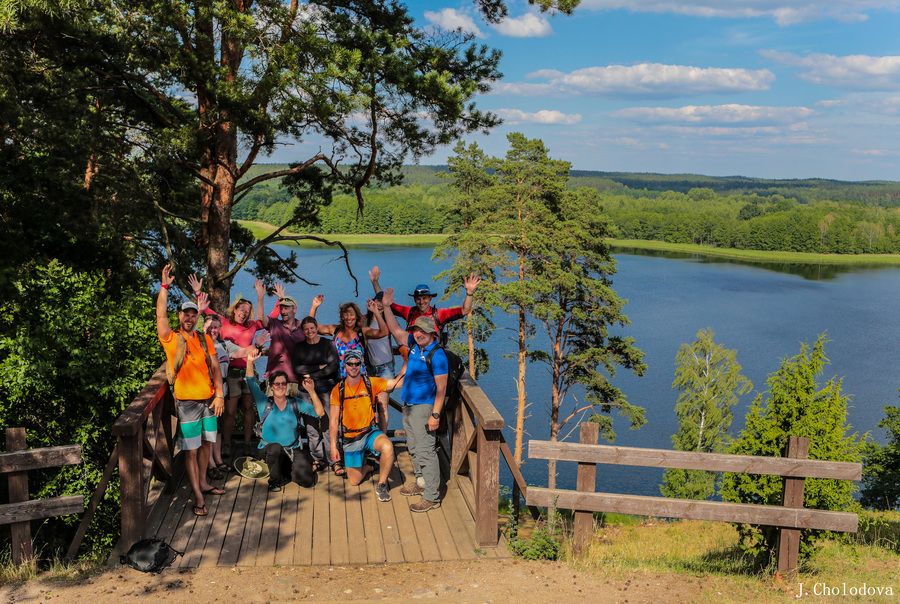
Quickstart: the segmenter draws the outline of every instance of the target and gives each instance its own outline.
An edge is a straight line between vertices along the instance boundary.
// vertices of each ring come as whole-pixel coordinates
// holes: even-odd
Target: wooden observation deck
[[[447,465],[450,478],[440,508],[424,513],[411,513],[408,504],[419,499],[400,496],[400,487],[412,477],[412,464],[400,431],[394,439],[397,460],[390,476],[392,502],[378,502],[374,489],[374,479],[357,487],[328,471],[320,474],[317,486],[307,489],[290,482],[281,492],[268,492],[267,481],[248,479],[233,473],[221,484],[227,493],[205,497],[209,515],[197,518],[192,511],[192,494],[180,458],[173,446],[174,402],[162,366],[114,424],[122,504],[121,539],[113,558],[142,537],[160,537],[185,554],[175,562],[182,567],[212,566],[331,565],[435,561],[510,556],[498,527],[500,458],[506,459],[516,482],[514,492],[524,488],[524,482],[502,436],[503,419],[474,381],[464,375],[451,427],[452,453]]]

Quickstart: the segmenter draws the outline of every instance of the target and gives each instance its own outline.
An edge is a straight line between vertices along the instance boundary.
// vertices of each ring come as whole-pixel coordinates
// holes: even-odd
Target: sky
[[[789,178],[825,177],[846,180],[900,180],[900,0],[583,0],[572,16],[542,13],[522,0],[509,0],[509,17],[497,26],[486,23],[477,12],[473,0],[417,0],[406,3],[419,26],[448,30],[462,29],[475,35],[478,41],[503,52],[500,68],[503,75],[490,92],[475,99],[480,108],[497,113],[505,122],[487,135],[468,135],[465,140],[478,142],[488,153],[502,157],[507,148],[506,135],[514,130],[544,141],[552,157],[571,162],[573,169]],[[443,164],[452,151],[443,147],[419,163]]]

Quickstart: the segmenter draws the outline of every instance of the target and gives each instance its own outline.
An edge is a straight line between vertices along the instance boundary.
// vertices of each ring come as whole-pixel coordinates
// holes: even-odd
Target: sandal
[[[333,472],[336,476],[342,477],[346,475],[346,470],[341,462],[334,462],[331,467]]]
[[[225,490],[214,486],[209,489],[202,491],[204,495],[223,495],[225,494]]]
[[[311,469],[313,473],[318,473],[325,469],[328,466],[324,462],[317,460],[313,460]]]
[[[205,505],[193,505],[193,511],[194,515],[199,517],[203,517],[208,515],[208,511]]]

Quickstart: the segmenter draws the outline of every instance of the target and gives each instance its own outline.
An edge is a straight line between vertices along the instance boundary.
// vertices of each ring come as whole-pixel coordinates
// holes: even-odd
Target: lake
[[[811,267],[750,265],[681,255],[617,253],[618,271],[613,280],[615,290],[629,301],[624,310],[632,322],[622,333],[635,337],[649,368],[641,379],[622,371],[612,380],[632,402],[646,408],[647,425],[634,432],[622,421],[616,421],[617,444],[671,449],[671,436],[678,426],[673,407],[678,394],[671,389],[675,355],[680,344],[692,341],[699,328],[713,328],[718,343],[737,350],[744,374],[754,383],[754,392],[743,397],[735,410],[734,435],[743,425],[745,412],[757,390],[765,390],[766,376],[777,369],[782,358],[797,354],[801,342],[813,343],[819,334],[826,331],[830,340],[825,351],[831,362],[822,376],[822,384],[833,375],[843,379],[843,391],[851,396],[849,419],[856,432],[870,431],[882,443],[886,437],[877,427],[886,404],[897,404],[900,368],[896,337],[900,334],[900,315],[891,306],[900,298],[900,268]],[[336,323],[338,303],[372,296],[367,270],[376,264],[382,269],[381,285],[395,288],[402,303],[418,282],[429,282],[440,291],[442,286],[431,279],[446,266],[431,260],[432,247],[369,246],[350,249],[350,265],[358,280],[358,296],[342,258],[332,249],[303,248],[277,249],[282,256],[295,249],[300,259],[299,274],[320,285],[290,284],[286,290],[297,299],[302,317],[312,296],[323,292],[327,298],[319,313],[320,320]],[[478,382],[510,425],[514,423],[516,401],[515,318],[498,312],[495,316],[498,328],[487,345],[492,369]],[[598,470],[599,489],[628,494],[657,495],[661,470],[602,465]],[[529,366],[527,387],[529,406],[525,437],[542,439],[548,436],[549,377],[544,365]],[[546,486],[546,463],[537,460],[524,463],[523,472],[529,484]],[[237,277],[232,293],[253,297],[253,277],[244,271]],[[560,486],[574,487],[576,463],[560,463]],[[455,292],[448,301],[437,301],[438,307],[462,303],[462,292]],[[532,345],[546,345],[539,332]],[[509,429],[505,437],[512,444],[514,435]],[[267,311],[275,300],[267,298]],[[512,484],[507,473],[503,484]]]

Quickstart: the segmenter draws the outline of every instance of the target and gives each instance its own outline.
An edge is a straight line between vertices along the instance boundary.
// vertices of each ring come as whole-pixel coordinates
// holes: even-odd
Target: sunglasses
[[[358,362],[347,362],[346,361],[345,366],[350,367],[360,367],[362,363]]]
[[[287,386],[287,382],[273,382],[272,385],[274,387],[285,387]]]

